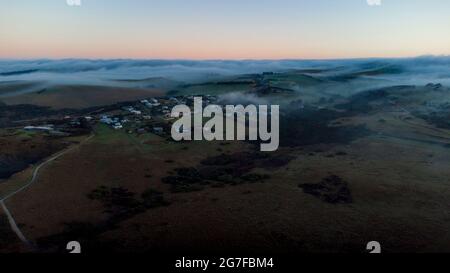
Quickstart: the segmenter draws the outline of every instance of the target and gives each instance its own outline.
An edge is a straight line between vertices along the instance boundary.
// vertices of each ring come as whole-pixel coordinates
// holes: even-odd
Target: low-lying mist
[[[284,72],[294,70],[305,71],[305,74],[311,74],[312,69],[316,71],[312,76],[332,82],[330,89],[337,90],[333,83],[341,83],[342,92],[356,91],[394,85],[422,85],[432,82],[450,85],[450,56],[424,56],[415,58],[389,59],[320,60],[244,60],[238,61],[220,60],[200,61],[178,60],[98,60],[76,59],[50,60],[0,60],[0,87],[10,83],[39,82],[37,86],[15,91],[20,93],[37,91],[50,86],[61,85],[82,85],[145,88],[151,86],[148,82],[157,78],[177,83],[194,83],[212,81],[218,81],[239,75],[269,72]],[[1,96],[8,96],[7,92],[2,92]]]

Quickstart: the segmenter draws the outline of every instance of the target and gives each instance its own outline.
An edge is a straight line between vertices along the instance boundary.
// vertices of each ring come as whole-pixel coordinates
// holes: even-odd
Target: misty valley
[[[450,252],[449,188],[450,184],[450,58],[430,56],[400,59],[245,61],[68,60],[0,61],[0,198],[12,214],[23,237],[19,237],[10,227],[7,214],[0,210],[0,252],[19,252],[66,253],[66,243],[77,240],[86,253],[133,253],[137,252],[180,253],[224,253],[238,250],[245,253],[319,253],[328,252],[366,253],[367,242],[378,241],[384,252]],[[246,134],[239,136],[224,123],[236,116],[225,111],[227,104],[259,109],[256,114],[241,115],[246,118],[267,116],[266,138],[252,136],[251,122],[240,123]],[[267,141],[279,142],[278,148],[263,152],[260,147]],[[273,105],[279,106],[279,127],[271,126],[274,110]],[[222,110],[221,131],[209,120],[217,115]],[[223,137],[213,137],[218,131]]]

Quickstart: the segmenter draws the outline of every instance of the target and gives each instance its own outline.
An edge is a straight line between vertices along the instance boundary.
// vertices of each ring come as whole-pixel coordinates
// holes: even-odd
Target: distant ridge
[[[37,72],[39,72],[39,69],[29,69],[31,70],[26,70],[16,71],[6,72],[0,73],[1,76],[12,76],[25,74],[29,74]]]

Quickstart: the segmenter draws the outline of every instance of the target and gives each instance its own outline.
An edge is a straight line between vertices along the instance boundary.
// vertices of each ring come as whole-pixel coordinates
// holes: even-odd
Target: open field
[[[26,81],[4,81],[0,82],[0,98],[18,95],[28,90],[31,90],[38,89],[41,84],[40,82],[36,81],[30,81],[32,82]]]
[[[136,100],[148,97],[159,96],[163,94],[162,91],[155,89],[146,89],[128,88],[116,87],[94,86],[55,86],[41,91],[20,95],[1,98],[0,100],[9,105],[24,104],[31,104],[39,106],[45,106],[57,109],[68,108],[74,108],[76,109],[107,105],[118,102]]]
[[[193,84],[181,85],[172,91],[171,94],[178,95],[182,94],[185,95],[193,94],[194,95],[207,95],[205,94],[214,95],[222,95],[231,92],[243,92],[248,90],[252,88],[253,82],[249,81],[224,81],[220,82],[211,82],[200,84]]]
[[[74,154],[52,166],[52,173],[44,172],[39,182],[31,189],[8,202],[28,236],[37,240],[65,231],[64,223],[75,222],[98,225],[107,218],[101,205],[87,198],[88,194],[98,186],[123,187],[138,194],[150,188],[164,192],[171,206],[148,210],[120,222],[118,228],[102,230],[95,238],[97,244],[116,245],[111,251],[140,251],[149,250],[176,251],[191,250],[194,243],[196,251],[241,249],[251,251],[276,249],[280,251],[343,251],[362,251],[365,242],[374,237],[384,242],[386,251],[448,251],[448,230],[449,220],[445,212],[448,211],[448,181],[444,181],[449,174],[444,162],[448,161],[448,154],[435,154],[439,160],[431,166],[420,161],[428,159],[427,147],[404,154],[404,161],[393,166],[390,158],[399,160],[396,151],[402,147],[396,143],[375,142],[369,148],[369,154],[373,159],[360,162],[361,157],[368,156],[367,142],[362,142],[346,148],[354,151],[348,159],[333,159],[323,155],[313,156],[302,154],[285,168],[271,174],[272,178],[268,182],[206,189],[199,192],[174,194],[158,181],[172,168],[164,159],[170,157],[173,161],[176,155],[150,160],[134,153],[110,154],[101,156],[101,152],[81,151],[92,156],[78,167],[76,163],[83,154]],[[348,181],[355,202],[344,206],[325,203],[302,192],[298,187],[299,183],[317,183],[317,177],[325,177],[331,173],[339,175]],[[66,173],[74,168],[84,168],[83,173],[97,173],[94,177],[81,174],[69,178]],[[411,163],[405,160],[418,152],[423,154],[414,165],[419,171],[410,171]],[[430,172],[436,173],[439,168],[439,175],[424,183],[422,179],[430,176]],[[393,149],[392,155],[386,155],[381,148]],[[380,157],[390,165],[379,164]],[[435,234],[442,235],[438,243],[435,239]],[[172,163],[186,168],[191,165]],[[195,163],[194,158],[188,157],[189,162]],[[151,179],[141,175],[148,172]],[[57,242],[61,246],[67,238]],[[88,167],[95,164],[96,169],[92,170]],[[58,186],[58,181],[64,181],[64,185]],[[393,167],[401,173],[391,171]],[[114,181],[107,177],[117,177]]]
[[[1,211],[0,214],[0,241],[2,242],[2,246],[0,250],[0,253],[4,253],[2,254],[20,251],[27,251],[27,249],[21,245],[21,243],[14,232],[12,231],[7,219],[7,218],[3,211]]]

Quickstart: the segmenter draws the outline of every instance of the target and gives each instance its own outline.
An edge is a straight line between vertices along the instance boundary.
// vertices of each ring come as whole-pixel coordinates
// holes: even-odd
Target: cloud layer
[[[266,71],[281,72],[294,69],[326,69],[319,76],[327,77],[347,75],[364,71],[381,70],[377,73],[369,73],[363,77],[395,82],[413,84],[420,84],[432,81],[438,81],[446,84],[450,84],[450,56],[425,56],[416,58],[392,59],[366,59],[344,60],[253,60],[231,61],[214,60],[210,61],[170,60],[98,60],[76,59],[52,60],[0,60],[0,82],[13,81],[35,81],[44,82],[49,85],[68,84],[120,86],[119,80],[141,80],[156,77],[162,77],[167,79],[185,82],[198,82],[218,79],[229,76],[253,73],[261,73]]]

